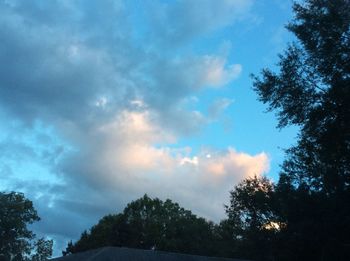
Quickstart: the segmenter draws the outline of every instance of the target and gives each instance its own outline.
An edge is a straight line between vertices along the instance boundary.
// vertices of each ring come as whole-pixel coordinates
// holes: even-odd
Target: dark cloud
[[[168,118],[178,110],[178,103],[190,93],[206,83],[205,75],[210,68],[205,59],[192,57],[163,58],[158,49],[154,51],[147,51],[151,47],[158,48],[151,41],[145,42],[143,50],[131,43],[132,37],[129,28],[130,24],[122,4],[114,1],[90,1],[86,2],[72,1],[60,5],[54,0],[51,4],[33,1],[32,6],[26,2],[20,1],[10,5],[2,4],[2,10],[0,35],[2,36],[0,58],[4,65],[0,75],[1,82],[0,101],[3,108],[26,120],[41,118],[58,121],[82,122],[88,125],[95,123],[100,119],[114,114],[120,107],[124,108],[127,102],[140,97],[162,114],[164,118]],[[184,19],[174,19],[173,24],[186,23],[186,19],[197,19],[195,15],[202,15],[202,11],[207,14],[221,10],[226,4],[217,4],[212,1],[206,1],[196,13],[183,13]],[[105,110],[95,105],[100,97],[108,98]],[[177,9],[194,10],[186,6],[190,1],[174,5],[175,14]],[[231,6],[238,10],[245,5],[238,1]],[[62,19],[54,18],[58,13],[65,14]],[[194,22],[190,20],[185,28],[192,27]],[[202,23],[194,28],[207,28]],[[186,30],[180,30],[182,34],[186,34]],[[219,10],[211,7],[218,6]],[[156,34],[162,30],[155,30]]]

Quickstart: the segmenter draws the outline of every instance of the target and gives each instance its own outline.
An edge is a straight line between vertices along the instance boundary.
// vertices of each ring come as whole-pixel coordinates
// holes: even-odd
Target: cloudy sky
[[[153,197],[170,198],[199,215],[217,221],[225,217],[223,205],[229,198],[229,191],[243,178],[255,175],[265,175],[277,181],[279,166],[283,159],[283,149],[294,143],[295,129],[277,131],[275,117],[260,103],[252,89],[251,73],[258,73],[264,67],[274,67],[278,55],[292,37],[283,27],[291,17],[291,2],[284,0],[133,0],[128,1],[108,0],[0,0],[0,191],[21,191],[33,201],[42,219],[33,229],[40,235],[45,235],[54,239],[56,254],[63,249],[68,239],[78,239],[81,232],[97,222],[103,215],[120,211],[129,202],[146,193]]]

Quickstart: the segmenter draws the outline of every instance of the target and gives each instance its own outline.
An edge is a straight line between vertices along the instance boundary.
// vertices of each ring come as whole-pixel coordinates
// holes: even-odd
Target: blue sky
[[[0,189],[21,191],[33,201],[42,219],[32,228],[40,235],[45,235],[55,239],[55,255],[62,249],[68,240],[77,238],[83,230],[88,228],[104,215],[122,210],[126,203],[147,193],[164,199],[170,198],[200,215],[216,221],[225,217],[223,206],[229,198],[229,191],[241,180],[252,175],[266,175],[276,181],[283,158],[283,148],[287,148],[295,141],[296,129],[290,128],[280,131],[276,129],[277,122],[273,113],[265,113],[266,107],[258,101],[252,87],[251,73],[256,74],[264,67],[275,68],[277,56],[293,38],[283,27],[291,18],[291,2],[283,0],[256,1],[252,0],[104,1],[57,1],[12,1],[0,0],[0,121]]]

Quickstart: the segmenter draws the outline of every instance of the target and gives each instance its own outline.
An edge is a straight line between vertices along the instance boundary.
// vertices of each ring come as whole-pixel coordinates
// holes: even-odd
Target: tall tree
[[[294,4],[295,19],[286,27],[297,36],[298,41],[290,45],[280,59],[279,66],[281,72],[275,73],[265,68],[262,73],[262,79],[255,77],[254,86],[260,97],[261,101],[268,104],[270,110],[277,110],[280,128],[294,123],[301,128],[298,145],[288,151],[290,158],[283,167],[287,172],[293,171],[295,182],[304,183],[314,190],[324,190],[330,193],[342,190],[350,184],[350,159],[349,155],[350,129],[350,91],[349,87],[350,79],[350,0],[309,0],[302,4]],[[313,175],[303,175],[307,167]]]
[[[264,68],[261,77],[254,76],[254,87],[263,103],[268,104],[270,110],[276,111],[280,128],[293,124],[300,127],[297,145],[287,150],[287,158],[282,167],[282,172],[276,190],[279,200],[279,213],[287,225],[283,232],[286,239],[279,249],[289,252],[288,256],[293,260],[306,258],[326,260],[342,259],[350,245],[349,237],[350,229],[350,205],[348,201],[350,197],[350,0],[306,0],[302,2],[296,2],[293,6],[295,17],[287,27],[296,37],[296,41],[290,45],[280,57],[278,73]]]

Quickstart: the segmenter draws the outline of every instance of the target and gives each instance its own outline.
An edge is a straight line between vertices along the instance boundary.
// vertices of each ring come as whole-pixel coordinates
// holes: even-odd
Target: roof
[[[167,252],[159,251],[126,248],[122,247],[106,247],[97,249],[66,256],[58,258],[50,259],[53,261],[104,261],[244,261],[240,259],[235,259],[223,258],[200,256],[183,254]]]

